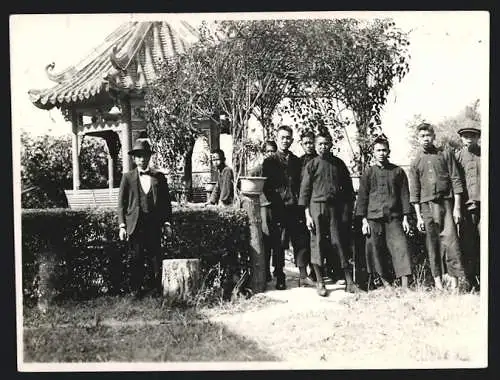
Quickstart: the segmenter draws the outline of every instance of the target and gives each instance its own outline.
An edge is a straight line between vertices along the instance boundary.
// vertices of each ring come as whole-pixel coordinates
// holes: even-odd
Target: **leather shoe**
[[[325,297],[327,294],[327,290],[324,283],[318,283],[317,286],[317,292],[319,296]]]
[[[266,282],[268,282],[272,281],[272,275],[269,271],[267,274],[266,272]]]
[[[300,278],[299,276],[299,287],[303,287],[306,286],[312,287],[316,286],[316,283],[311,277],[307,276],[308,277]]]
[[[278,274],[276,277],[276,289],[278,290],[282,290],[286,289],[285,275],[283,274]]]
[[[346,287],[345,291],[349,293],[360,293],[361,291],[361,289],[354,283],[350,283],[352,284],[347,284]]]

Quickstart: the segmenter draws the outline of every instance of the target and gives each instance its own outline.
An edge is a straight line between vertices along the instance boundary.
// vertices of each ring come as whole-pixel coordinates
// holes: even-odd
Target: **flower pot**
[[[240,189],[242,193],[262,193],[266,177],[240,177]]]
[[[215,187],[216,182],[209,182],[205,183],[204,187],[206,192],[212,192],[214,187]]]

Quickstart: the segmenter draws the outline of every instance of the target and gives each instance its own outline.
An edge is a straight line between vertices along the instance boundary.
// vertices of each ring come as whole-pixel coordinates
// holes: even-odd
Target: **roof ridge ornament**
[[[118,52],[118,48],[116,46],[112,46],[112,50],[110,53],[110,59],[112,64],[115,69],[122,71],[126,71],[128,65],[129,59],[126,55],[122,57],[117,56]]]
[[[122,46],[124,53],[122,57],[118,57],[118,50],[117,45],[114,45],[110,53],[110,59],[114,67],[122,71],[126,71],[128,67],[132,61],[135,57],[139,49],[141,48],[146,36],[150,30],[153,23],[151,22],[140,22],[136,24],[136,28],[131,37],[129,41],[128,46]]]
[[[58,74],[54,74],[53,71],[55,66],[55,62],[52,62],[46,66],[45,69],[47,75],[49,79],[55,82],[61,83],[62,82],[70,79],[76,72],[75,66],[71,66],[65,70]]]

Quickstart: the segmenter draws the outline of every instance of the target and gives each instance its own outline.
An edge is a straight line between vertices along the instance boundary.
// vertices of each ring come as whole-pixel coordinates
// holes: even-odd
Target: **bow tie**
[[[145,170],[147,171],[140,171],[139,174],[140,176],[145,175],[150,175],[152,174],[150,170]]]

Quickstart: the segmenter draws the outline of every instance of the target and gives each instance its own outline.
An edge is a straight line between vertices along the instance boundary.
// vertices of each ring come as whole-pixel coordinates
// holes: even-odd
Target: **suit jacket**
[[[268,201],[275,206],[280,207],[287,205],[297,205],[299,196],[301,176],[301,164],[299,158],[289,151],[287,159],[281,152],[277,152],[272,155],[264,159],[262,166],[262,176],[267,177],[265,181],[263,191]]]
[[[140,213],[140,206],[139,189],[140,183],[138,170],[136,168],[123,174],[120,185],[118,201],[118,219],[120,224],[125,223],[128,235],[133,234],[138,221]],[[172,214],[172,210],[170,194],[168,183],[163,173],[150,169],[151,173],[151,190],[153,193],[154,204],[152,212],[154,216],[153,219],[156,225],[151,228],[160,227],[166,221],[170,221]]]

